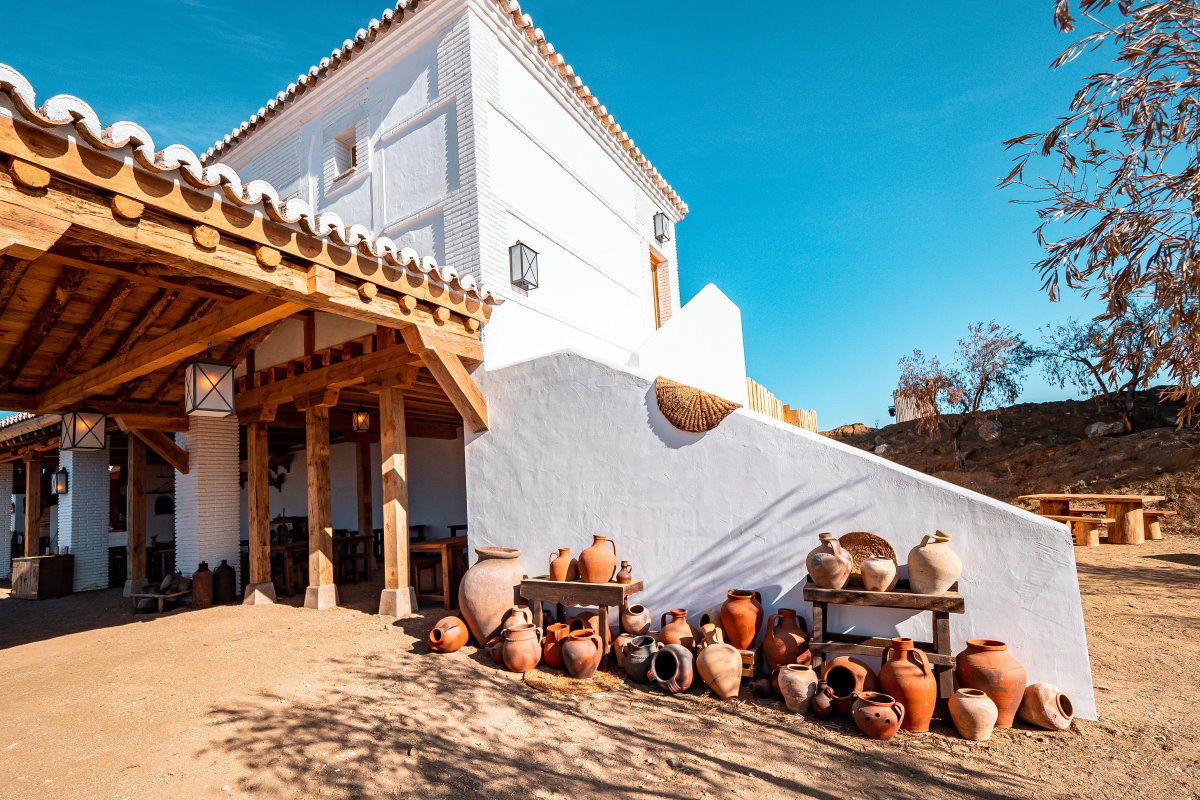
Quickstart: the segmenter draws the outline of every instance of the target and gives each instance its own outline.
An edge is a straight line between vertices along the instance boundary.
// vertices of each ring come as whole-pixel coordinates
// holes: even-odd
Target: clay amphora
[[[527,606],[521,605],[513,605],[505,614],[502,624],[502,629],[507,629],[524,624],[533,624],[533,617],[532,612]]]
[[[843,550],[833,533],[820,533],[819,537],[821,544],[809,553],[806,560],[809,578],[817,587],[834,590],[841,589],[846,585],[853,568],[853,557]]]
[[[523,673],[535,668],[541,659],[543,649],[539,629],[531,624],[520,624],[504,630],[501,636],[502,644],[501,652],[505,667],[512,672]]]
[[[669,693],[678,693],[686,690],[691,686],[694,676],[694,665],[692,652],[686,647],[680,644],[669,644],[659,648],[652,658],[650,664],[649,677],[652,683]]]
[[[612,652],[616,660],[618,668],[624,669],[625,647],[636,637],[628,633],[622,632],[614,639],[612,647]]]
[[[572,631],[563,644],[562,651],[564,665],[569,674],[578,679],[589,679],[595,673],[604,654],[604,642],[596,631],[589,629]]]
[[[777,685],[788,710],[794,713],[806,713],[810,708],[817,689],[818,679],[816,672],[811,666],[791,663],[782,665],[778,672]]]
[[[459,610],[477,643],[486,643],[500,632],[504,615],[515,603],[519,586],[524,574],[518,560],[521,550],[498,547],[482,547],[475,550],[479,560],[463,575],[458,593]]]
[[[618,560],[615,545],[610,539],[601,535],[594,535],[594,543],[583,551],[578,558],[578,563],[581,581],[591,583],[607,583],[612,579]]]
[[[213,599],[215,604],[230,604],[236,602],[237,598],[236,588],[237,578],[235,569],[228,564],[226,560],[222,560],[220,564],[213,572]]]
[[[887,651],[878,676],[882,690],[902,704],[906,710],[902,726],[905,730],[913,732],[927,732],[937,700],[937,688],[936,677],[925,653],[914,647],[913,639],[897,637],[891,640],[892,644]]]
[[[853,718],[860,731],[875,740],[886,741],[892,738],[901,726],[905,713],[904,705],[891,696],[880,692],[855,692],[852,710]]]
[[[833,696],[836,710],[843,715],[852,713],[853,695],[857,692],[876,692],[880,688],[876,674],[864,661],[851,656],[839,656],[826,662],[821,677],[828,684]]]
[[[1066,730],[1070,728],[1073,717],[1073,706],[1069,698],[1054,686],[1047,683],[1037,683],[1026,687],[1018,712],[1020,719],[1030,724],[1051,730]]]
[[[893,590],[898,580],[898,567],[895,561],[889,558],[870,557],[861,562],[860,569],[861,577],[864,588],[868,591],[884,592]]]
[[[961,575],[962,563],[959,557],[949,546],[950,535],[938,530],[935,534],[925,536],[920,544],[911,550],[908,557],[908,567],[909,585],[912,592],[920,594],[940,594],[948,591]]]
[[[995,703],[998,713],[996,728],[1010,728],[1021,703],[1026,685],[1026,671],[1022,664],[1009,652],[1006,644],[1000,641],[984,639],[971,639],[967,641],[967,648],[957,656],[955,673],[958,687],[982,690]]]
[[[633,604],[626,607],[620,617],[621,628],[627,633],[637,636],[648,634],[653,621],[651,613],[643,604]]]
[[[553,581],[573,581],[579,579],[578,563],[571,555],[571,548],[559,548],[556,554],[551,554],[549,563],[548,578]]]
[[[432,651],[442,653],[449,653],[457,651],[467,643],[469,636],[469,631],[465,623],[459,618],[455,616],[448,616],[441,619],[430,632],[428,639],[429,646]]]
[[[618,571],[615,579],[618,584],[630,584],[632,581],[632,571],[628,561],[621,561],[621,569]]]
[[[687,611],[683,609],[674,609],[668,612],[663,613],[660,619],[660,630],[658,638],[659,644],[663,646],[674,644],[680,644],[690,651],[694,650],[699,640],[699,635],[695,628],[687,622]],[[671,622],[667,622],[667,616],[671,616]]]
[[[704,643],[695,659],[696,670],[712,691],[723,700],[729,700],[737,697],[740,689],[742,668],[742,660],[741,655],[736,648],[724,642],[722,632],[714,626],[710,625],[703,629]]]
[[[658,644],[652,636],[642,635],[634,638],[625,648],[624,670],[628,678],[635,682],[644,684],[649,682],[649,670],[651,661],[658,648]]]
[[[213,573],[209,568],[207,562],[201,561],[198,568],[192,575],[192,595],[191,610],[200,610],[212,607],[213,603]]]
[[[727,594],[727,599],[721,607],[721,626],[727,643],[740,650],[747,650],[752,648],[763,620],[763,608],[761,602],[761,596],[757,591],[747,590],[729,590]]]
[[[562,651],[562,646],[570,632],[569,625],[562,623],[553,623],[546,628],[543,646],[543,658],[547,666],[560,670],[564,665]]]
[[[990,739],[997,720],[998,712],[996,706],[983,691],[969,689],[958,689],[949,699],[948,708],[957,730],[963,738],[975,741],[986,741]]]
[[[698,616],[698,624],[702,630],[704,625],[712,624],[718,628],[722,628],[720,616],[720,607],[705,610]]]
[[[816,718],[820,720],[828,720],[833,716],[836,710],[834,697],[832,691],[826,681],[818,680],[815,690],[810,702],[810,709]]]
[[[812,656],[808,646],[809,636],[805,620],[797,615],[796,609],[780,608],[777,614],[772,615],[767,622],[763,645],[763,652],[769,672],[774,675],[785,664],[810,664]]]

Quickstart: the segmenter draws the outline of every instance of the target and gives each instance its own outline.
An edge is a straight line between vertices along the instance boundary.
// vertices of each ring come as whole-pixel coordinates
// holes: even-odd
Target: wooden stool
[[[1178,512],[1166,510],[1157,510],[1145,509],[1143,513],[1145,524],[1145,538],[1148,540],[1159,540],[1163,539],[1163,535],[1161,527],[1161,520],[1163,517],[1174,516]]]
[[[1102,512],[1097,511],[1098,516],[1087,515],[1088,509],[1071,509],[1082,513],[1076,513],[1068,515],[1046,515],[1047,519],[1063,522],[1069,525],[1075,546],[1099,546],[1101,530],[1107,530],[1107,526],[1115,520],[1112,518],[1104,517]]]

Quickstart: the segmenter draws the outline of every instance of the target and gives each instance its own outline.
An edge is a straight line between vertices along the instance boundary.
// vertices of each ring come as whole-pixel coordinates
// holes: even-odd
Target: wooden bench
[[[1101,516],[1091,516],[1083,514],[1057,515],[1043,515],[1048,519],[1068,523],[1076,546],[1098,546],[1100,541],[1100,533],[1102,529],[1107,530],[1107,525],[1113,522],[1113,518],[1104,517],[1101,510]],[[1079,509],[1079,511],[1091,511],[1088,509]],[[1078,510],[1071,509],[1072,513]]]
[[[164,610],[165,602],[169,600],[177,600],[190,593],[190,589],[184,591],[161,594],[155,592],[143,593],[135,593],[130,595],[133,605],[134,610],[136,613],[139,600],[149,598],[157,600],[157,612],[161,614]]]
[[[1174,516],[1179,512],[1167,510],[1143,509],[1143,513],[1145,533],[1145,540],[1161,540],[1163,536],[1161,525],[1162,517]],[[1104,509],[1071,506],[1069,510],[1071,515],[1104,515]]]

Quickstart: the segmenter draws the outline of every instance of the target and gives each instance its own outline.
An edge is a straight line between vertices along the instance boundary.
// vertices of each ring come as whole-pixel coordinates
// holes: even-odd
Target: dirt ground
[[[451,655],[430,654],[423,641],[439,610],[395,621],[348,607],[319,613],[292,607],[229,607],[134,617],[116,590],[34,603],[0,596],[0,800],[151,798],[589,798],[1009,798],[1200,798],[1200,696],[1195,665],[1200,651],[1200,539],[1171,537],[1141,546],[1105,546],[1077,551],[1101,719],[1060,734],[1026,728],[998,731],[990,743],[967,743],[944,729],[921,736],[902,732],[888,744],[869,741],[847,721],[820,723],[786,713],[777,702],[748,699],[723,705],[697,690],[675,697],[628,684],[607,695],[568,697],[538,693],[470,647]],[[343,596],[364,609],[378,596],[365,586]]]

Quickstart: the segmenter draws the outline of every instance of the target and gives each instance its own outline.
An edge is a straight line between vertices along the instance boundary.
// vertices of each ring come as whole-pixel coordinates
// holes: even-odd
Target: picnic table
[[[1039,504],[1039,512],[1042,516],[1051,517],[1072,516],[1072,501],[1095,502],[1104,504],[1104,517],[1112,519],[1108,524],[1108,544],[1142,544],[1147,537],[1145,508],[1147,504],[1165,500],[1165,496],[1151,495],[1084,494],[1054,494],[1044,493],[1019,496],[1018,500],[1036,500]]]

